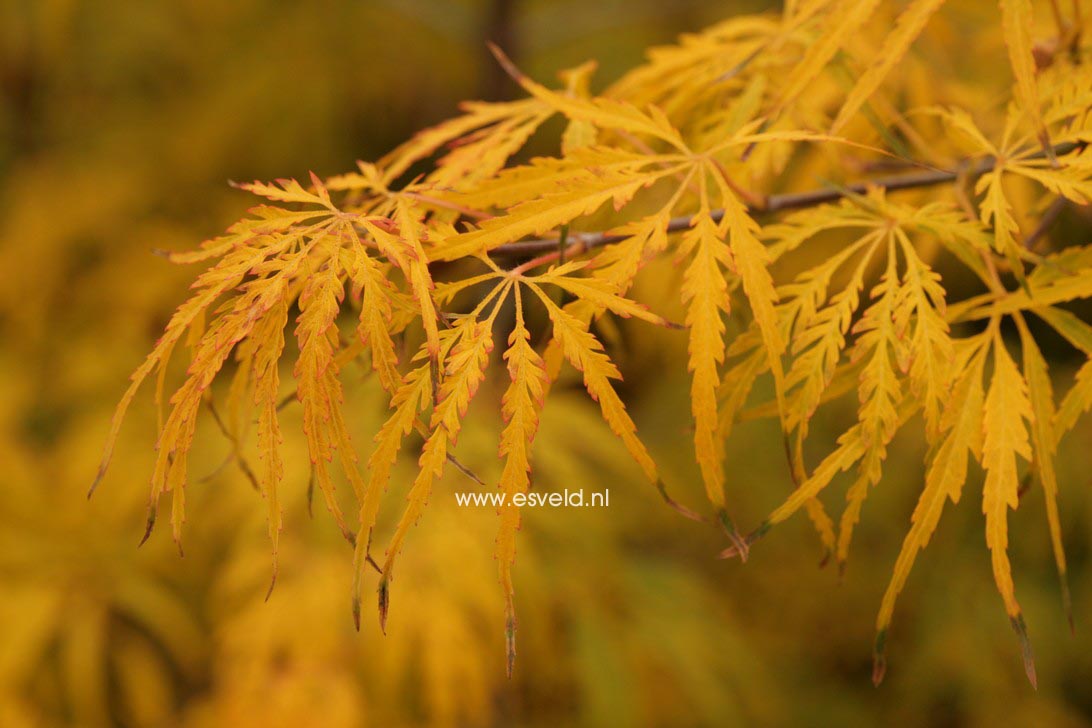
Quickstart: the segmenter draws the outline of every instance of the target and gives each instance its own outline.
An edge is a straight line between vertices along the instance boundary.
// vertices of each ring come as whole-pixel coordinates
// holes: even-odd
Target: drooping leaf
[[[994,370],[983,410],[983,466],[986,476],[983,492],[983,510],[986,520],[986,540],[990,551],[994,577],[1007,613],[1025,648],[1025,662],[1029,680],[1036,682],[1034,664],[1030,658],[1022,613],[1016,598],[1008,552],[1008,509],[1017,509],[1019,484],[1018,460],[1031,461],[1032,453],[1026,422],[1034,422],[1034,413],[1029,396],[1027,383],[1017,368],[998,333],[993,344]]]

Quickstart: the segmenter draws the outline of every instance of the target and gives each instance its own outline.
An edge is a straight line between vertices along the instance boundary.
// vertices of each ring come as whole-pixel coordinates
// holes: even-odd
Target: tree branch
[[[928,170],[911,174],[881,177],[840,188],[826,188],[796,193],[786,193],[767,197],[764,205],[749,205],[748,210],[754,214],[770,213],[808,208],[842,199],[847,193],[864,194],[871,188],[881,188],[889,192],[930,187],[955,182],[960,178],[960,172],[941,170]],[[544,238],[507,243],[488,252],[492,256],[519,257],[558,251],[558,238]],[[570,243],[567,250],[572,254],[626,240],[626,235],[613,234],[608,231],[581,233],[569,230]],[[998,162],[993,158],[984,158],[964,172],[967,180],[973,180],[994,170]],[[667,227],[667,233],[679,232],[692,226],[693,216],[672,217]],[[1077,143],[1065,143],[1052,149],[1056,156],[1068,154],[1083,145]],[[719,209],[712,212],[713,221],[720,222],[725,212]],[[1037,159],[1045,158],[1045,154],[1040,152],[1029,158]]]

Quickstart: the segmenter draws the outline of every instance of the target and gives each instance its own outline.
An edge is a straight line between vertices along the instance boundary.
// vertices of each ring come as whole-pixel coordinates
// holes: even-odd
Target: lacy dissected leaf
[[[686,119],[684,112],[708,100],[710,88],[736,77],[758,56],[758,52],[781,31],[790,32],[807,19],[792,20],[784,26],[775,19],[764,16],[733,17],[700,33],[684,36],[679,44],[649,49],[649,62],[628,72],[606,90],[603,95],[615,98],[624,98],[640,106],[655,102],[674,119]]]
[[[509,209],[540,196],[559,193],[574,188],[606,184],[643,174],[647,168],[659,165],[679,164],[685,161],[677,155],[648,154],[643,152],[604,146],[588,146],[574,150],[562,157],[536,157],[526,164],[504,169],[488,180],[475,185],[472,190],[448,194],[445,198],[464,207],[483,210],[492,208]]]
[[[1049,159],[1031,158],[1013,161],[1005,165],[1009,171],[1039,183],[1046,189],[1079,205],[1087,205],[1092,199],[1092,182],[1089,178],[1092,173],[1092,167],[1089,163],[1088,152],[1082,149],[1071,155],[1056,159],[1058,167],[1054,167]]]
[[[860,461],[867,449],[861,434],[861,425],[857,423],[839,437],[836,449],[815,468],[810,477],[797,488],[782,505],[773,511],[756,531],[756,535],[760,535],[773,526],[786,520],[810,500],[818,496],[833,480],[839,473],[847,471]]]
[[[749,215],[745,206],[735,195],[724,191],[721,196],[734,267],[739,276],[753,316],[761,334],[775,382],[779,399],[784,395],[784,376],[782,366],[782,358],[786,347],[780,327],[776,310],[778,295],[768,268],[771,258],[757,236],[760,228]]]
[[[1079,267],[1071,267],[1063,263],[1057,266],[1057,270],[1045,276],[1033,276],[1028,279],[1028,288],[1007,293],[990,302],[972,308],[961,316],[964,320],[975,320],[1029,310],[1035,310],[1059,304],[1092,297],[1092,267],[1085,264]],[[1040,266],[1035,273],[1044,269]]]
[[[1008,552],[1008,510],[1018,507],[1019,473],[1019,458],[1029,462],[1033,456],[1026,422],[1034,422],[1035,416],[1029,396],[1027,383],[1017,368],[998,333],[993,346],[994,370],[984,406],[983,425],[984,432],[982,464],[986,474],[983,490],[983,511],[986,522],[986,541],[991,553],[991,561],[995,580],[1007,612],[1025,647],[1025,656],[1030,679],[1035,682],[1034,671],[1026,645],[1027,638],[1020,607],[1016,599]]]
[[[1055,420],[1055,429],[1059,438],[1074,427],[1079,418],[1092,408],[1092,360],[1089,360],[1078,370],[1074,384],[1066,394],[1058,408]]]
[[[620,242],[605,249],[595,258],[593,276],[605,279],[615,285],[620,293],[626,293],[645,260],[662,252],[668,247],[668,235],[667,230],[671,220],[669,204],[655,214],[629,224],[619,229],[616,234],[624,237]],[[680,193],[685,187],[685,183],[679,187]]]
[[[586,121],[602,129],[617,130],[650,137],[664,142],[680,151],[687,152],[686,144],[662,112],[657,107],[650,105],[646,113],[626,102],[610,98],[587,99],[555,92],[537,83],[518,71],[508,58],[495,46],[490,47],[497,59],[528,93],[573,120]]]
[[[439,165],[425,180],[427,186],[439,189],[473,189],[477,182],[491,179],[518,152],[524,147],[535,132],[552,115],[552,111],[540,104],[525,102],[527,109],[504,120],[490,128],[470,136],[461,138],[441,160]]]
[[[717,404],[719,421],[717,437],[722,441],[727,441],[736,422],[743,410],[759,376],[768,369],[768,361],[758,333],[754,326],[733,340],[725,355],[726,359],[736,359],[733,363],[726,367],[717,392]]]
[[[528,99],[510,102],[496,103],[468,102],[462,105],[463,115],[444,122],[420,132],[407,142],[386,155],[377,165],[383,170],[383,184],[389,184],[404,173],[415,163],[433,154],[445,145],[470,137],[470,142],[478,154],[488,154],[491,149],[510,149],[515,139],[519,139],[525,130],[521,127],[540,113],[541,105],[535,100]],[[446,176],[447,165],[441,165],[437,173]]]
[[[582,262],[572,261],[553,268],[541,275],[524,277],[529,281],[557,286],[576,298],[602,310],[608,311],[625,318],[635,317],[660,326],[665,326],[669,323],[662,317],[650,312],[647,307],[623,297],[619,294],[618,285],[608,279],[596,277],[579,277],[573,274],[589,264]]]
[[[1071,344],[1088,358],[1078,371],[1073,385],[1067,392],[1057,409],[1052,425],[1056,443],[1077,424],[1078,419],[1092,408],[1092,326],[1082,321],[1074,314],[1066,310],[1052,307],[1042,307],[1034,309],[1037,315],[1050,325]]]
[[[792,341],[794,358],[785,382],[786,390],[790,390],[787,424],[792,429],[799,427],[806,436],[807,423],[811,419],[834,375],[846,345],[846,335],[860,304],[860,294],[864,287],[866,273],[873,256],[884,236],[882,231],[872,231],[819,266],[802,274],[794,284],[785,286],[781,289],[790,299],[785,317],[795,321],[796,331]],[[830,297],[826,306],[818,307],[828,301],[828,289],[831,277],[848,261],[858,257],[845,287]]]
[[[719,366],[724,362],[725,350],[724,335],[726,327],[722,314],[730,313],[730,304],[725,269],[732,264],[731,250],[724,240],[724,232],[707,213],[696,216],[689,231],[683,235],[682,247],[692,257],[684,275],[681,290],[683,301],[687,306],[686,323],[689,329],[689,369],[692,375],[691,400],[695,426],[695,451],[710,502],[721,508],[725,503],[723,488],[723,448],[716,436],[720,425],[717,410],[717,392],[720,381]]]
[[[92,492],[105,475],[123,421],[128,408],[144,380],[157,368],[163,374],[176,344],[194,323],[200,323],[210,307],[223,296],[239,286],[247,275],[273,257],[283,253],[305,236],[290,235],[285,238],[267,237],[247,226],[245,230],[236,228],[224,257],[209,269],[198,276],[192,287],[197,292],[175,311],[160,338],[146,359],[130,378],[131,383],[119,402],[113,417],[102,460]],[[219,250],[211,247],[210,252]]]
[[[197,414],[204,394],[236,344],[251,333],[258,321],[286,295],[289,283],[306,259],[308,250],[265,263],[265,268],[258,267],[262,274],[243,285],[243,292],[211,322],[197,344],[188,370],[189,376],[170,399],[171,410],[157,440],[157,456],[152,478],[152,488],[148,530],[150,531],[159,499],[163,492],[172,492],[172,529],[175,540],[180,541],[182,524],[184,520],[184,489],[187,479],[187,462],[195,431]]]
[[[561,138],[561,148],[563,156],[568,156],[576,150],[595,145],[598,139],[598,130],[592,122],[582,119],[570,119]],[[597,67],[597,62],[589,61],[573,69],[562,71],[559,76],[565,85],[567,94],[586,100],[591,98],[590,85],[591,77]]]
[[[316,192],[307,191],[296,179],[278,179],[275,184],[269,184],[257,181],[238,185],[238,187],[252,193],[275,201],[304,204],[311,204],[323,207],[332,212],[336,211],[327,189],[321,180],[312,171],[311,180]]]
[[[905,537],[889,583],[883,597],[876,624],[877,635],[873,680],[877,683],[882,679],[885,668],[884,647],[896,600],[903,588],[919,552],[925,548],[937,527],[946,501],[958,502],[968,474],[968,459],[981,460],[984,391],[982,381],[987,348],[971,343],[960,358],[959,376],[944,409],[940,423],[940,443],[931,457],[926,474],[924,488],[911,516],[911,527]]]
[[[1017,318],[1023,355],[1024,378],[1027,384],[1032,413],[1031,437],[1034,455],[1034,468],[1043,489],[1053,552],[1062,590],[1063,605],[1071,626],[1073,622],[1067,576],[1066,558],[1063,545],[1058,504],[1058,480],[1055,463],[1057,437],[1054,430],[1055,422],[1055,404],[1052,383],[1048,365],[1033,336],[1022,318]]]
[[[400,384],[401,376],[398,369],[398,357],[391,334],[394,314],[392,305],[393,285],[389,282],[387,272],[366,253],[361,244],[343,254],[347,260],[345,267],[349,278],[356,290],[361,302],[357,338],[370,352],[371,363],[380,383],[386,391],[393,394]]]
[[[259,479],[262,495],[267,500],[269,533],[273,551],[273,579],[276,579],[279,535],[282,528],[282,519],[278,487],[284,476],[284,464],[280,451],[282,437],[278,419],[280,392],[279,361],[285,344],[284,331],[287,321],[287,300],[281,300],[260,322],[254,336],[257,344],[253,359],[254,402],[258,409],[258,445],[263,463]]]
[[[863,425],[859,422],[839,436],[836,449],[823,459],[807,480],[800,484],[786,500],[766,518],[749,537],[750,541],[762,536],[773,526],[786,520],[825,490],[836,476],[858,464],[867,453],[870,445],[863,437]],[[898,409],[898,420],[895,427],[901,427],[917,410],[916,403],[909,399],[903,399]]]
[[[1092,326],[1084,322],[1075,314],[1067,310],[1054,307],[1042,307],[1034,309],[1034,313],[1053,328],[1060,335],[1080,352],[1086,355],[1092,355]]]
[[[887,235],[890,241],[887,266],[880,283],[871,291],[873,302],[853,329],[856,338],[851,358],[863,362],[858,392],[860,404],[858,413],[859,429],[858,434],[866,448],[859,465],[859,477],[846,493],[847,504],[840,522],[837,555],[839,563],[845,563],[854,527],[870,488],[880,481],[887,447],[900,425],[898,406],[903,394],[896,366],[905,356],[905,343],[898,335],[895,318],[901,293],[896,271],[894,234]]]
[[[398,198],[396,215],[400,236],[407,249],[405,257],[400,264],[410,282],[414,297],[421,311],[421,321],[426,333],[428,350],[431,356],[436,357],[439,350],[437,314],[432,299],[433,282],[428,267],[429,260],[422,246],[418,213],[406,198]]]
[[[1003,184],[1003,166],[981,177],[976,186],[976,194],[984,195],[981,205],[981,219],[983,224],[994,229],[994,247],[996,251],[1012,259],[1018,243],[1017,239],[1020,235],[1020,228],[1014,216],[1014,209],[1006,195]]]
[[[105,473],[124,417],[144,380],[153,378],[156,440],[148,531],[164,494],[171,494],[174,539],[182,535],[189,456],[203,409],[228,441],[228,456],[265,500],[275,580],[282,525],[284,407],[299,402],[312,480],[345,537],[354,543],[353,614],[359,628],[361,595],[370,568],[378,572],[379,622],[387,619],[394,565],[450,462],[467,478],[487,487],[454,452],[472,397],[497,395],[501,418],[497,569],[504,597],[508,672],[515,657],[514,560],[521,515],[512,498],[532,488],[532,449],[542,408],[566,361],[576,368],[605,421],[670,506],[698,521],[719,520],[739,557],[772,526],[805,509],[826,551],[844,565],[865,499],[881,481],[895,436],[920,413],[927,444],[924,481],[877,619],[876,678],[882,677],[884,642],[897,599],[949,501],[959,500],[974,460],[984,468],[983,511],[995,578],[1012,621],[1028,650],[1008,560],[1008,509],[1017,507],[1022,470],[1043,485],[1049,533],[1068,608],[1060,522],[1058,456],[1060,440],[1092,406],[1092,330],[1074,302],[1092,298],[1092,248],[1072,238],[1092,195],[1092,67],[1083,56],[1080,8],[1052,4],[1057,37],[1040,37],[1030,0],[1001,0],[991,23],[977,23],[940,0],[909,0],[890,10],[875,0],[788,0],[782,12],[736,17],[650,53],[647,62],[597,94],[591,86],[594,61],[563,72],[556,90],[526,77],[498,50],[498,60],[529,97],[507,103],[464,103],[461,116],[425,130],[381,159],[343,175],[237,185],[264,199],[245,218],[192,251],[165,254],[173,262],[206,266],[118,403],[98,477]],[[644,304],[675,297],[684,311],[695,457],[715,518],[705,519],[672,501],[616,387],[620,349],[648,334],[623,318],[678,329]],[[725,446],[737,422],[777,418],[794,491],[744,540],[730,521]],[[1015,83],[996,84],[972,67],[952,75],[930,54],[909,55],[928,25],[932,41],[961,36],[988,52],[1006,45]],[[357,413],[342,410],[350,362],[361,365],[385,411],[363,474],[348,435]],[[420,443],[416,469],[383,554],[375,552],[383,499],[398,462]],[[1053,355],[1024,316],[1040,318],[1083,356],[1084,364],[1056,406]],[[819,498],[835,481],[849,487],[837,532]],[[491,357],[495,335],[506,336],[505,377]],[[1015,324],[1022,353],[1017,363],[1000,336]],[[281,393],[282,359],[293,360],[294,394]],[[670,256],[681,268],[678,279],[648,275]],[[809,462],[817,440],[837,435],[825,458]],[[674,333],[652,343],[670,367]],[[856,421],[839,431],[840,402],[856,408]],[[175,383],[171,357],[187,359]],[[31,322],[37,310],[19,304],[19,316]],[[352,492],[334,492],[342,470]],[[357,509],[357,524],[348,523],[341,508]]]
[[[198,250],[190,252],[172,252],[167,255],[171,261],[177,263],[195,263],[225,256],[232,251],[245,246],[259,246],[263,244],[280,243],[276,235],[291,231],[293,227],[310,220],[327,217],[330,212],[326,209],[316,209],[297,211],[266,205],[258,205],[249,210],[251,217],[245,218],[231,225],[226,234],[203,242]]]
[[[628,414],[624,405],[611,384],[611,379],[621,379],[620,372],[604,351],[602,345],[585,324],[559,306],[536,284],[530,282],[529,287],[545,306],[552,325],[552,336],[559,342],[566,359],[582,374],[586,389],[593,399],[598,402],[605,421],[621,440],[651,482],[658,482],[657,468],[647,450],[636,434],[636,426]]]
[[[927,435],[932,442],[937,433],[942,405],[948,393],[954,352],[946,316],[945,292],[941,285],[941,277],[923,261],[904,232],[900,229],[895,232],[904,254],[906,268],[895,315],[897,334],[908,342],[904,353],[910,360],[908,365],[911,386],[915,395],[921,400]]]
[[[502,399],[502,412],[506,425],[502,433],[499,454],[505,459],[499,487],[506,497],[500,511],[501,523],[495,550],[506,607],[506,644],[508,673],[511,677],[515,655],[515,637],[516,625],[512,571],[516,550],[516,533],[521,525],[519,507],[512,501],[515,494],[527,492],[530,487],[530,449],[538,428],[540,410],[543,404],[547,376],[543,360],[530,344],[530,333],[524,321],[521,290],[517,285],[515,290],[516,312],[515,325],[509,337],[509,347],[504,355],[511,382]]]
[[[865,23],[878,5],[878,0],[837,0],[823,20],[822,28],[816,41],[809,46],[803,57],[797,64],[784,83],[779,102],[778,109],[783,109],[790,104],[814,82],[827,65]]]
[[[1050,149],[1050,138],[1044,123],[1039,102],[1035,62],[1033,54],[1031,32],[1034,22],[1031,0],[1000,0],[1002,26],[1016,83],[1016,96],[1035,129],[1044,150]]]
[[[901,13],[894,28],[882,44],[880,53],[857,82],[837,116],[831,128],[831,133],[837,133],[848,120],[852,118],[906,54],[914,40],[919,36],[928,21],[939,8],[944,5],[945,0],[914,0]]]
[[[346,538],[351,541],[354,535],[346,523],[335,495],[335,488],[328,466],[337,450],[345,472],[359,497],[363,495],[364,485],[356,465],[356,456],[350,445],[341,408],[343,396],[334,355],[338,335],[336,321],[344,295],[340,250],[329,237],[321,242],[319,267],[309,275],[299,299],[300,314],[297,320],[296,334],[300,352],[294,372],[297,383],[297,395],[303,408],[303,427],[306,435],[314,478],[329,509]]]
[[[358,629],[360,624],[360,605],[363,573],[368,561],[373,529],[377,518],[382,497],[387,488],[404,439],[414,428],[419,412],[423,411],[432,400],[432,366],[425,355],[426,362],[414,368],[406,375],[392,397],[391,406],[392,412],[375,436],[375,445],[367,464],[369,476],[364,495],[360,502],[359,525],[355,541],[354,564],[353,602],[354,620]]]
[[[555,168],[544,167],[545,178],[532,179],[523,198],[527,200],[510,208],[505,214],[483,221],[477,229],[447,240],[435,256],[437,260],[453,260],[470,255],[483,253],[504,244],[516,241],[526,236],[542,234],[572,222],[578,218],[596,211],[606,203],[612,202],[616,211],[626,205],[638,191],[684,168],[678,164],[667,167],[660,166],[663,158],[651,156],[642,158],[631,157],[614,166],[605,168],[568,168],[560,179]]]
[[[478,391],[493,347],[493,324],[510,284],[502,283],[495,303],[489,316],[479,322],[476,313],[459,319],[453,327],[444,331],[446,355],[444,359],[445,376],[440,385],[436,404],[431,417],[430,430],[419,459],[419,470],[407,497],[407,505],[387,548],[379,589],[379,610],[381,626],[385,626],[389,601],[389,583],[395,560],[409,531],[419,518],[428,500],[434,482],[442,476],[450,448],[455,444],[470,401]]]

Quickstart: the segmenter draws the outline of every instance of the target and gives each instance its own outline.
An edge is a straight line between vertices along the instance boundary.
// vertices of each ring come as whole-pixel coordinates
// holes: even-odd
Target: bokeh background
[[[664,508],[576,388],[550,402],[536,448],[540,488],[611,489],[610,509],[527,511],[516,565],[519,653],[514,679],[504,677],[502,600],[491,555],[496,522],[492,509],[456,509],[450,491],[466,487],[450,474],[411,537],[394,590],[386,637],[369,610],[358,634],[349,612],[351,553],[324,512],[306,515],[306,457],[299,436],[287,436],[286,520],[280,580],[268,603],[269,555],[261,500],[236,469],[220,467],[229,447],[213,432],[201,431],[193,460],[189,515],[183,559],[163,531],[139,549],[155,428],[150,396],[140,398],[118,444],[112,473],[92,502],[85,500],[114,404],[195,273],[152,255],[152,248],[184,249],[222,229],[252,203],[225,181],[336,173],[378,156],[416,130],[453,114],[461,98],[503,98],[515,91],[484,48],[489,37],[506,47],[525,71],[543,79],[592,57],[602,85],[641,59],[644,48],[767,3],[687,0],[232,0],[3,0],[0,4],[0,727],[26,726],[809,725],[1087,725],[1092,723],[1092,483],[1086,422],[1062,448],[1062,507],[1078,625],[1071,636],[1062,615],[1040,494],[1032,491],[1013,520],[1013,567],[1038,658],[1039,692],[1025,681],[1016,643],[992,583],[974,492],[949,511],[902,597],[890,639],[888,680],[877,690],[869,681],[874,616],[920,486],[924,445],[911,439],[892,451],[887,477],[869,502],[845,577],[819,565],[819,546],[802,516],[769,535],[746,565],[715,560],[723,539]],[[686,382],[679,336],[628,328],[619,351],[628,406],[681,500],[701,503],[701,488],[691,456]],[[730,449],[729,491],[735,516],[745,527],[757,523],[790,488],[778,436],[768,423],[740,427]],[[460,442],[459,457],[487,477],[496,477],[497,418],[487,391]],[[383,416],[383,403],[359,371],[347,370],[355,442],[366,443]],[[298,413],[286,411],[285,432],[298,433]]]

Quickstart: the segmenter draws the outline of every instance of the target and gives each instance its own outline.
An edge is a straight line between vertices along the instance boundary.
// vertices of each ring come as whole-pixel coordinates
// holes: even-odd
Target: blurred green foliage
[[[601,83],[637,61],[645,47],[762,3],[376,0],[370,2],[6,0],[0,17],[0,726],[715,725],[1085,725],[1092,722],[1092,647],[1087,616],[1092,599],[1092,508],[1086,426],[1064,445],[1061,462],[1063,514],[1078,623],[1076,637],[1066,633],[1040,501],[1019,510],[1012,550],[1041,674],[1038,694],[1027,687],[990,579],[975,497],[953,508],[908,586],[890,648],[894,667],[880,690],[869,683],[872,619],[922,476],[920,444],[893,452],[889,478],[870,503],[847,574],[816,568],[820,549],[800,518],[766,540],[746,565],[711,558],[722,545],[716,534],[679,519],[641,481],[588,402],[576,395],[547,408],[538,445],[538,482],[544,490],[611,488],[610,510],[538,510],[525,517],[516,572],[521,641],[516,677],[504,680],[501,600],[490,555],[495,524],[491,509],[455,509],[451,475],[405,555],[385,638],[371,618],[357,635],[349,615],[350,551],[323,514],[307,518],[305,446],[289,437],[285,532],[280,582],[265,603],[269,564],[263,511],[244,477],[221,462],[229,449],[214,431],[200,431],[193,469],[212,476],[189,490],[192,515],[184,560],[161,533],[138,551],[151,461],[145,434],[155,425],[152,404],[143,398],[119,445],[113,473],[94,502],[84,500],[114,402],[192,276],[150,254],[153,248],[183,249],[225,227],[247,203],[223,181],[335,172],[382,153],[420,127],[451,115],[458,100],[504,91],[482,41],[501,32],[525,70],[541,79],[588,58],[599,59]],[[660,361],[682,355],[680,338],[646,331],[624,340],[625,393],[644,436],[682,499],[697,503],[702,492],[688,443],[685,377],[663,378]],[[757,422],[741,429],[729,457],[733,509],[743,523],[756,523],[791,487],[774,426]],[[494,418],[469,418],[459,457],[486,478],[496,478]],[[376,428],[383,407],[362,374],[349,393],[358,443]],[[646,301],[673,285],[667,266],[644,281]]]

